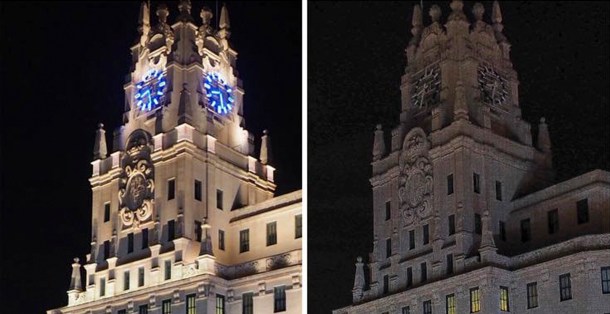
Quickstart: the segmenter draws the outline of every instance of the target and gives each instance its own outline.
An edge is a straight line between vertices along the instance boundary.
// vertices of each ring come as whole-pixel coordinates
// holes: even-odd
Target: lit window
[[[577,202],[577,216],[578,224],[588,223],[589,219],[588,200],[589,199],[583,199]]]
[[[429,225],[427,224],[423,226],[423,245],[425,245],[429,243]]]
[[[142,246],[141,244],[142,249],[144,249],[148,248],[148,241],[149,243],[148,234],[148,228],[144,228],[143,230],[142,228]]]
[[[538,299],[537,286],[537,282],[527,283],[527,308],[533,308],[538,307]]]
[[[411,287],[413,283],[413,280],[412,267],[408,267],[406,273],[406,285],[407,287]]]
[[[168,224],[168,242],[174,240],[175,238],[175,221],[173,220],[169,220],[167,226]]]
[[[500,310],[503,311],[509,311],[509,292],[507,287],[500,286]]]
[[[547,213],[548,223],[548,232],[549,234],[553,234],[557,232],[559,227],[559,222],[558,220],[559,218],[557,209],[553,209],[555,210],[552,210]]]
[[[202,200],[202,185],[201,181],[195,180],[194,185],[194,196],[195,200],[200,201]]]
[[[172,261],[170,260],[166,260],[164,264],[164,279],[167,280],[171,279],[171,275]]]
[[[500,181],[496,181],[495,184],[496,196],[496,200],[502,201],[502,183]]]
[[[414,230],[410,230],[409,233],[409,248],[410,250],[415,249],[415,232]]]
[[[475,229],[475,233],[481,235],[482,233],[482,226],[481,215],[479,214],[475,214],[474,217]]]
[[[388,275],[384,275],[383,280],[383,294],[387,294],[389,291],[389,279]]]
[[[426,262],[424,262],[420,264],[421,276],[421,282],[425,282],[427,279],[427,266]]]
[[[218,243],[219,249],[224,251],[225,249],[225,235],[223,230],[218,230]]]
[[[560,294],[560,301],[564,301],[572,299],[571,290],[571,285],[570,274],[568,273],[569,274],[564,274],[559,276]]]
[[[105,203],[104,206],[104,222],[108,222],[110,219],[110,203]]]
[[[447,270],[447,274],[453,274],[453,256],[452,254],[448,254],[447,256],[446,254]]]
[[[105,278],[100,278],[100,297],[106,296],[105,295],[106,282]]]
[[[477,287],[475,288],[471,288],[470,291],[470,313],[480,312],[481,308],[480,295],[479,288]]]
[[[131,253],[133,252],[134,244],[134,235],[133,233],[129,233],[127,239],[128,241],[127,246],[127,253]]]
[[[447,176],[447,195],[450,195],[454,193],[453,176],[453,174],[449,174],[451,175]]]
[[[521,240],[522,242],[526,242],[530,241],[531,237],[530,220],[531,219],[523,219],[525,220],[521,220],[520,224],[521,230]]]
[[[410,314],[410,307],[408,306],[404,306],[406,307],[402,307],[402,309],[401,314]]]
[[[432,314],[432,309],[431,300],[428,300],[423,302],[423,313],[426,314]]]
[[[286,311],[286,295],[285,286],[280,286],[278,287],[274,287],[274,312],[279,312]]]
[[[302,215],[296,215],[295,218],[295,239],[301,238],[302,236]]]
[[[247,252],[249,251],[249,229],[245,229],[247,230],[241,230],[240,233],[240,253]]]
[[[162,301],[162,314],[171,314],[171,299],[167,299]]]
[[[386,239],[386,258],[387,258],[391,257],[392,253],[392,249],[391,238],[387,238],[389,239]]]
[[[197,314],[196,305],[195,294],[191,294],[186,296],[186,314]]]
[[[143,275],[145,275],[144,271],[144,267],[139,267],[138,270],[138,286],[140,287],[144,286],[145,276]]]
[[[201,242],[202,240],[202,223],[199,221],[195,221],[195,226],[194,228],[196,241]]]
[[[277,244],[277,223],[275,222],[271,222],[273,223],[269,223],[266,225],[267,233],[267,246],[273,245]]]
[[[602,294],[606,294],[610,293],[610,266],[606,266],[608,267],[602,267],[601,270]]]
[[[475,173],[473,173],[473,185],[474,193],[480,194],[480,178],[479,174]]]
[[[169,181],[168,179],[167,192],[167,199],[169,200],[173,200],[175,197],[175,179],[170,179]]]
[[[386,201],[385,206],[385,219],[386,221],[390,219],[391,217],[391,205],[390,201]]]
[[[455,215],[449,215],[448,218],[448,227],[449,235],[451,235],[455,234]]]
[[[125,271],[124,274],[124,282],[123,280],[124,286],[124,291],[126,291],[130,289],[130,273],[129,271]]]
[[[446,314],[456,314],[456,302],[454,293],[446,296]]]
[[[138,314],[148,314],[148,305],[146,304],[142,305],[140,305],[138,309]]]
[[[242,313],[245,314],[252,314],[254,313],[253,308],[253,293],[249,292],[251,293],[244,293],[242,296]]]
[[[217,294],[216,295],[216,309],[215,313],[218,314],[225,314],[225,298],[223,295]]]
[[[223,210],[223,191],[219,189],[217,189],[216,194],[216,207],[221,210]]]
[[[500,238],[502,241],[506,241],[506,233],[505,222],[503,221],[499,221],[499,228]]]

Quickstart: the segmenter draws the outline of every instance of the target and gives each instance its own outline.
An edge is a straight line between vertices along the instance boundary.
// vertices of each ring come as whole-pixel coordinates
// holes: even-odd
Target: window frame
[[[162,301],[161,310],[161,314],[171,314],[172,309],[171,304],[171,299],[167,299]]]
[[[500,311],[509,312],[510,310],[510,302],[509,291],[508,287],[504,286],[500,286]]]
[[[531,241],[531,221],[528,217],[527,219],[524,219],[520,220],[520,222],[521,242],[524,243]]]
[[[104,205],[104,215],[103,220],[105,222],[109,222],[110,220],[110,209],[111,203],[109,202],[105,202]]]
[[[225,249],[225,234],[224,230],[220,229],[218,231],[218,246],[220,250],[224,251]]]
[[[610,294],[610,266],[604,266],[606,267],[601,267],[600,271],[601,275],[602,294]]]
[[[556,234],[559,229],[559,220],[558,209],[554,209],[547,212],[548,232],[548,234]]]
[[[589,211],[588,198],[587,198],[577,201],[577,221],[578,225],[586,223],[588,223],[590,218],[589,215]]]
[[[196,179],[194,181],[194,199],[198,201],[202,201],[202,182]]]
[[[123,291],[129,291],[130,289],[130,272],[129,270],[125,270],[123,274]]]
[[[475,234],[482,235],[482,218],[480,214],[476,213],[474,215],[474,230]]]
[[[449,236],[454,235],[456,231],[455,220],[455,214],[452,214],[448,216],[448,234]]]
[[[446,314],[455,314],[457,313],[456,308],[455,294],[451,293],[453,294],[446,295]]]
[[[447,177],[447,195],[452,195],[454,192],[454,179],[453,174],[449,174]]]
[[[302,237],[302,214],[298,214],[300,215],[295,215],[295,239],[303,238]]]
[[[240,230],[239,239],[239,241],[240,253],[244,253],[249,252],[249,229],[242,229],[244,230]]]
[[[422,307],[423,309],[423,313],[426,314],[432,314],[432,305],[431,300],[425,300]]]
[[[429,236],[429,224],[425,224],[423,227],[423,237],[422,241],[423,245],[425,245],[429,244],[430,241]]]
[[[385,221],[387,221],[391,219],[391,201],[389,200],[385,202]]]
[[[175,220],[172,219],[167,222],[167,236],[168,242],[169,242],[173,241],[176,237],[175,228]]]
[[[127,252],[128,254],[133,252],[134,250],[134,234],[132,233],[128,233],[127,238]]]
[[[571,278],[570,273],[566,273],[559,276],[560,301],[560,302],[567,301],[572,299],[571,286]]]
[[[501,201],[503,200],[502,193],[502,182],[497,180],[495,182],[495,194],[496,192],[495,198],[496,200]]]
[[[277,244],[277,222],[275,221],[273,222],[267,223],[266,228],[266,242],[267,246],[269,246]]]
[[[413,286],[413,276],[412,267],[407,267],[406,272],[406,287],[408,288]]]
[[[427,262],[424,262],[420,263],[420,283],[423,283],[427,281]]]
[[[169,259],[164,261],[164,281],[171,280],[172,274],[172,263],[171,259]]]
[[[167,200],[174,200],[175,198],[176,186],[176,182],[175,177],[167,180]]]
[[[281,285],[283,286],[278,286],[274,287],[274,313],[287,311],[286,310],[287,306],[286,305],[286,286]]]
[[[149,246],[148,228],[143,228],[141,232],[141,239],[142,243],[141,244],[141,248],[144,249],[148,248]]]
[[[138,287],[141,287],[145,285],[145,268],[143,267],[139,267],[138,270]]]
[[[215,313],[218,314],[225,314],[226,309],[225,296],[217,293],[216,296],[215,301],[216,299],[215,309]]]
[[[446,266],[447,264],[446,273],[448,275],[450,275],[454,273],[454,263],[453,254],[451,253],[446,255]]]
[[[254,314],[253,299],[253,292],[242,293],[242,314]],[[247,303],[246,300],[250,300]]]
[[[538,307],[538,297],[537,286],[537,282],[531,282],[526,285],[527,309],[528,308],[529,309]]]
[[[478,173],[474,172],[473,173],[473,189],[474,193],[479,194],[481,193],[480,176]]]
[[[474,288],[472,288],[468,291],[470,291],[469,296],[470,294],[470,313],[476,313],[481,311],[481,302],[479,286]]]
[[[185,308],[186,314],[197,314],[196,294],[193,293],[186,296],[185,301]]]
[[[224,205],[223,203],[224,199],[223,190],[217,188],[216,191],[216,208],[220,210],[224,210]]]
[[[415,243],[415,230],[409,230],[409,250],[414,250],[416,248]]]

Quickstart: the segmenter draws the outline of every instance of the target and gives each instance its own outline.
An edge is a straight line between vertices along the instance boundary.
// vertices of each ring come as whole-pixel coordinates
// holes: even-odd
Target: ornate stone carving
[[[400,200],[400,209],[406,226],[410,225],[430,215],[432,211],[432,195],[433,191],[432,166],[428,158],[429,143],[424,132],[421,128],[413,128],[406,136],[403,143],[402,151],[399,158],[400,173],[400,179],[398,195]]]
[[[149,220],[152,216],[154,199],[154,168],[150,156],[152,141],[152,137],[146,132],[142,130],[136,130],[128,138],[124,157],[121,161],[121,171],[119,183],[119,199],[120,209],[119,214],[123,227],[137,226],[142,222]]]

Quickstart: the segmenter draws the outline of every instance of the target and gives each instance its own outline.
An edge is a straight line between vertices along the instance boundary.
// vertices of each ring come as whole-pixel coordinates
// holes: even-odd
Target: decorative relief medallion
[[[119,200],[120,208],[119,215],[124,227],[137,226],[142,222],[149,220],[152,216],[154,197],[154,169],[150,155],[151,150],[149,145],[152,145],[150,134],[142,130],[136,130],[128,138],[124,157],[121,161],[122,168],[119,183]]]
[[[401,154],[399,158],[400,174],[399,192],[400,208],[404,221],[407,226],[419,221],[424,218],[428,217],[432,211],[432,193],[433,189],[432,166],[427,156],[428,155],[429,143],[424,132],[421,128],[414,128],[405,137]]]

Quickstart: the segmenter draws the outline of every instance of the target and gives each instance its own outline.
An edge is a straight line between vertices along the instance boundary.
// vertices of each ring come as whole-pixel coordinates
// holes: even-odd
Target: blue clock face
[[[231,112],[234,106],[233,88],[232,88],[216,73],[209,73],[204,80],[204,86],[208,103],[209,108],[220,115],[226,115]]]
[[[141,111],[149,111],[157,107],[161,102],[161,100],[165,93],[166,89],[166,81],[165,76],[161,70],[152,70],[145,74],[142,81],[136,84],[136,93],[135,98],[136,104]]]

